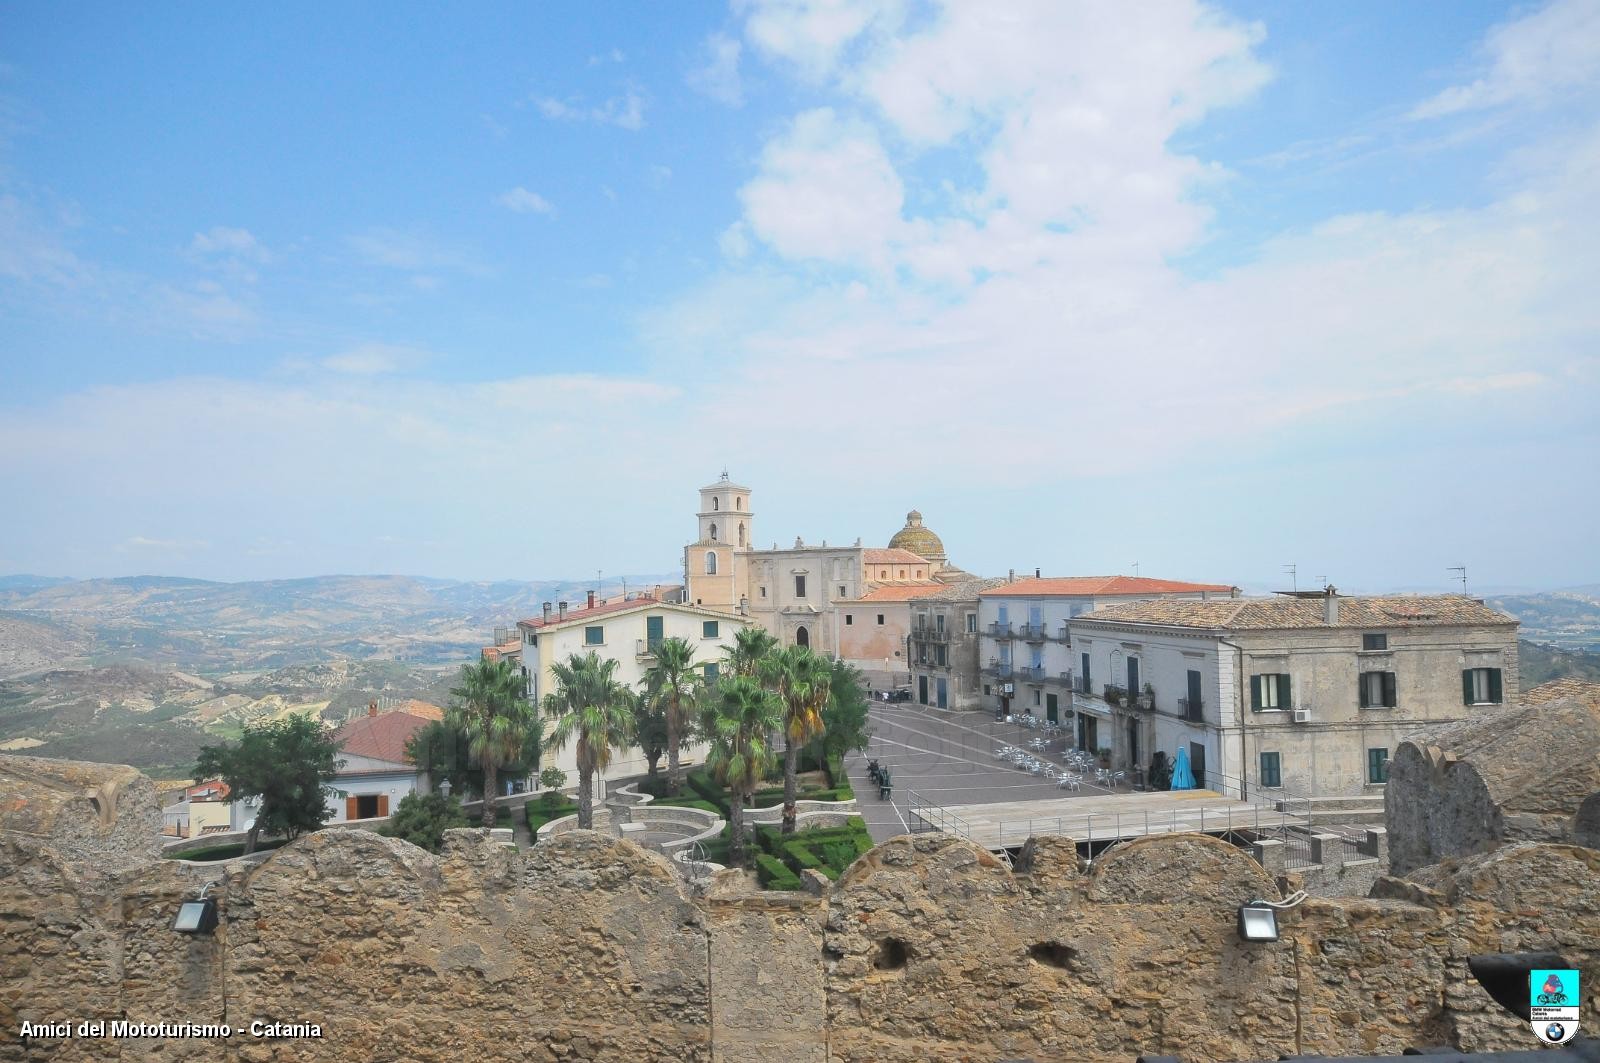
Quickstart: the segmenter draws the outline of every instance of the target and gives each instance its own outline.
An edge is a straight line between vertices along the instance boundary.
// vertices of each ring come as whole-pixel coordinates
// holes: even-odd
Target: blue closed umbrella
[[[1176,755],[1170,785],[1172,790],[1189,790],[1195,788],[1196,781],[1191,769],[1188,755],[1186,749],[1180,747]]]

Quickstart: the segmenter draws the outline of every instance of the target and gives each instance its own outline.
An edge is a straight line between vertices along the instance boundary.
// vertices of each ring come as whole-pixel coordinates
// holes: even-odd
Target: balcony
[[[637,639],[636,656],[641,659],[652,658],[658,653],[663,638],[654,638],[650,639]]]
[[[1191,699],[1183,698],[1178,700],[1180,715],[1183,720],[1190,722],[1204,722],[1204,717],[1203,713],[1204,705],[1203,699]]]
[[[1046,675],[1044,681],[1049,684],[1064,686],[1070,689],[1076,689],[1074,674],[1071,670],[1066,670],[1058,673]]]
[[[910,636],[913,640],[931,643],[948,643],[950,636],[949,630],[932,626],[914,627]]]
[[[1068,624],[1066,621],[1059,621],[1059,629],[1054,632],[1045,631],[1045,639],[1070,643]]]
[[[1014,637],[1013,625],[1009,622],[990,622],[984,632],[991,637],[999,639],[1010,639]]]
[[[1013,666],[1007,662],[1001,662],[993,659],[981,669],[981,673],[1004,679],[1012,678],[1013,673]]]
[[[1017,669],[1018,677],[1025,681],[1042,683],[1046,677],[1046,670],[1041,666],[1025,666]]]
[[[1019,629],[1020,637],[1029,642],[1044,642],[1048,636],[1044,624],[1021,624]]]

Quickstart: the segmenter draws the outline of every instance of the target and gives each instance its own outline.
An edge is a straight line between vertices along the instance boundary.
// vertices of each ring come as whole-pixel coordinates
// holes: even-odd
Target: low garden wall
[[[856,800],[850,800],[837,802],[800,800],[796,802],[797,822],[808,816],[824,815],[838,817],[825,825],[838,825],[851,816],[858,814]],[[743,821],[748,825],[780,823],[782,819],[783,808],[781,804],[757,808],[743,809]],[[819,820],[815,825],[822,825]]]

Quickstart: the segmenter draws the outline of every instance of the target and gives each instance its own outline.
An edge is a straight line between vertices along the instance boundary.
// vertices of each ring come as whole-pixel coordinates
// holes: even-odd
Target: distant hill
[[[1528,640],[1554,646],[1592,652],[1600,651],[1600,587],[1587,586],[1546,593],[1509,595],[1486,598],[1487,604],[1517,617],[1521,624],[1520,636]]]
[[[1600,654],[1545,645],[1527,640],[1519,640],[1519,662],[1522,689],[1528,689],[1550,680],[1568,676],[1600,682]]]

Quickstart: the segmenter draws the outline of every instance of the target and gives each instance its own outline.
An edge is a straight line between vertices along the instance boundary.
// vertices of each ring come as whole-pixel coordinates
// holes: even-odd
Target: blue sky
[[[884,541],[916,505],[967,569],[1150,574],[1272,585],[1286,562],[1354,589],[1446,587],[1446,566],[1466,563],[1481,586],[1552,586],[1600,581],[1594,552],[1600,185],[1600,3],[1528,4],[939,4],[916,0],[738,0],[719,5],[308,6],[240,11],[195,4],[0,8],[0,498],[0,570],[88,576],[155,572],[235,579],[356,571],[515,579],[675,568],[698,488],[725,466],[756,490],[758,540]]]

